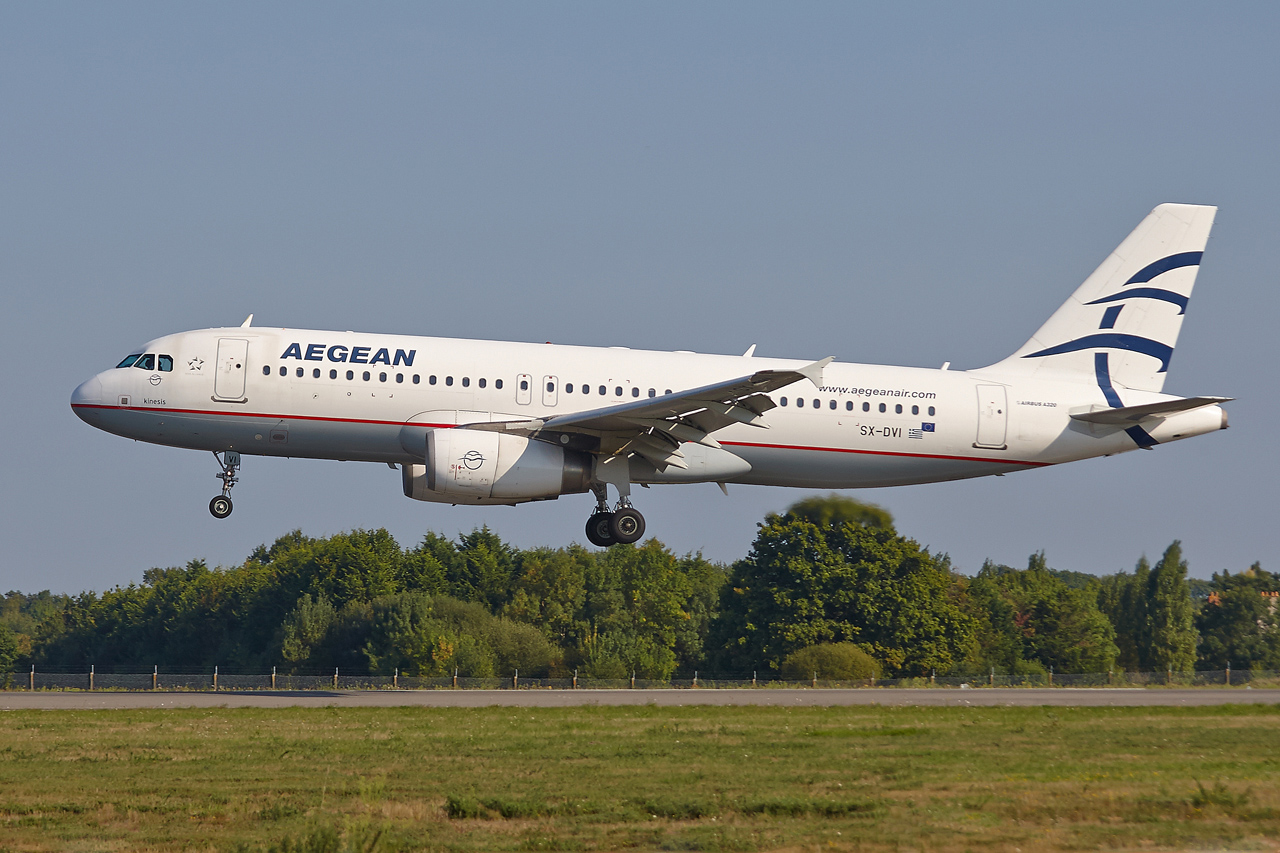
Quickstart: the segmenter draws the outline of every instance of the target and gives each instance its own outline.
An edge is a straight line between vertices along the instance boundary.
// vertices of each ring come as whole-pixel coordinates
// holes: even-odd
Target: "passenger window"
[[[453,376],[446,376],[445,381],[445,386],[452,386],[453,382]]]
[[[849,411],[853,411],[854,407],[854,405],[852,401],[847,401],[846,404],[846,410]]]
[[[919,409],[918,405],[913,405],[911,409],[912,416],[913,415],[918,415],[919,413]]]
[[[863,402],[862,407],[862,412],[870,412],[870,402]]]
[[[346,380],[354,380],[354,372],[351,370],[346,370]]]
[[[639,397],[640,393],[640,389],[637,387],[632,387],[632,394],[633,398]]]
[[[903,406],[900,404],[896,404],[895,407],[895,413],[900,414],[903,412]]]
[[[331,369],[329,372],[329,378],[332,380],[337,379],[338,373],[336,369]]]
[[[163,372],[171,372],[173,369],[173,358],[169,355],[160,354],[158,357],[159,370]]]
[[[396,376],[396,380],[395,380],[397,384],[402,384],[405,376],[401,373],[397,373]]]
[[[621,386],[615,386],[614,396],[621,397],[623,393],[623,390]]]
[[[935,407],[931,406],[929,406],[927,411],[929,416],[934,416],[935,414]]]
[[[383,372],[379,372],[379,382],[387,382],[387,373]]]
[[[117,368],[124,368],[131,367],[141,356],[141,354],[131,354],[125,358],[122,362],[117,365]]]
[[[469,387],[470,383],[469,377],[463,377],[461,381],[462,387]]]
[[[264,376],[269,376],[271,372],[271,368],[267,365],[264,365],[262,371]]]
[[[802,408],[806,405],[803,398],[796,398],[796,407]]]
[[[281,366],[279,369],[279,375],[283,377],[287,375],[287,367]]]
[[[412,378],[412,381],[415,385],[420,383],[420,376],[416,374],[414,374]]]
[[[485,378],[479,378],[478,381],[478,387],[482,389],[486,387],[487,383]]]
[[[549,393],[553,393],[555,390],[555,382],[546,382],[546,391]]]
[[[780,400],[780,405],[785,408],[788,404],[788,398],[786,397],[781,397]]]
[[[434,375],[430,375],[428,380],[428,384],[433,385],[437,385],[437,377]]]
[[[503,379],[495,379],[495,388],[499,390],[503,388]]]
[[[573,393],[574,384],[570,383],[566,383],[564,387],[566,393]]]
[[[321,375],[321,371],[318,367],[313,370],[313,378],[319,379]]]
[[[670,395],[673,393],[671,389],[666,389],[664,393],[666,394],[664,395]]]
[[[829,406],[830,410],[835,410],[837,407],[837,403],[835,400],[831,400]]]
[[[887,407],[885,403],[880,403],[877,410],[881,413],[885,413],[887,411]]]
[[[369,381],[371,377],[370,371],[363,371],[362,375],[363,381]]]
[[[296,377],[301,379],[304,375],[304,370],[301,366],[296,369]]]
[[[821,401],[816,398],[812,402],[813,408],[817,409],[821,407]]]
[[[652,398],[656,397],[656,389],[652,388],[648,389],[648,398]]]
[[[605,396],[607,394],[606,387],[602,385],[600,385],[598,391],[601,396]]]
[[[520,380],[520,390],[525,391],[529,390],[529,384],[528,380]]]
[[[134,367],[146,370],[155,370],[155,358],[154,354],[146,354],[142,356],[135,362]]]

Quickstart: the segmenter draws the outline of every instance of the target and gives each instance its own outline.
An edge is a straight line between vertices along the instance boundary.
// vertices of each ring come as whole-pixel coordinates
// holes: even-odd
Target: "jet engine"
[[[591,469],[590,455],[562,448],[545,442],[488,430],[456,429],[432,429],[427,431],[426,464],[402,465],[404,495],[417,500],[453,503],[494,504],[514,504],[528,501],[554,499],[562,494],[588,492]]]

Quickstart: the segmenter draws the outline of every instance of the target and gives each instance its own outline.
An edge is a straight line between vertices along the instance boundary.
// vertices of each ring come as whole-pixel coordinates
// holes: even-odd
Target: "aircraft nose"
[[[96,376],[79,385],[72,393],[70,403],[76,414],[83,419],[87,420],[86,416],[89,410],[81,407],[101,405],[103,400],[103,385],[100,378]]]

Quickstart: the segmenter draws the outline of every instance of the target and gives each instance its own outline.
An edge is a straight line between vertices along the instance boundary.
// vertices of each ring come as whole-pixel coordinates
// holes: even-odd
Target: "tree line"
[[[946,554],[935,554],[897,532],[888,512],[844,497],[811,497],[763,520],[748,556],[728,566],[673,552],[656,540],[597,551],[581,547],[516,549],[483,527],[452,540],[429,532],[414,548],[402,548],[386,530],[359,530],[316,539],[295,531],[255,550],[240,566],[210,569],[203,561],[145,572],[141,583],[73,596],[9,592],[0,603],[0,673],[30,666],[56,670],[193,670],[315,672],[338,667],[346,673],[481,677],[511,674],[660,679],[706,673],[828,678],[1095,672],[1110,670],[1280,669],[1279,577],[1255,564],[1246,571],[1193,581],[1176,540],[1153,566],[1144,557],[1129,571],[1102,577],[1051,569],[1041,551],[1021,569],[987,562],[972,578],[954,570]]]

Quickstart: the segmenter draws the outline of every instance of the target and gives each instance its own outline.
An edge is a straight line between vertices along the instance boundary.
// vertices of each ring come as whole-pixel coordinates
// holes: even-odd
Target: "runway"
[[[1206,706],[1230,704],[1280,704],[1280,689],[1220,688],[1191,689],[1093,688],[860,689],[765,689],[511,690],[263,691],[17,691],[0,693],[0,710],[68,710],[202,708],[369,707],[427,707],[431,708],[625,706],[679,707],[684,706],[920,706],[997,707],[1001,706],[1114,707]]]

